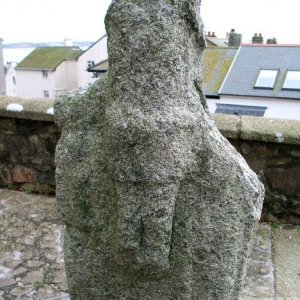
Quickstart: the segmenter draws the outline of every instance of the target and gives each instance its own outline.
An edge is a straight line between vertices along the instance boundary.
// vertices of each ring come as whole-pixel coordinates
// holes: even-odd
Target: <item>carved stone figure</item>
[[[107,76],[95,83],[84,93],[66,96],[56,102],[55,108],[56,120],[63,130],[57,149],[57,199],[66,225],[65,242],[65,259],[69,287],[72,299],[203,299],[237,300],[251,246],[251,239],[260,215],[263,198],[263,186],[242,158],[216,128],[207,110],[205,97],[202,92],[201,57],[205,43],[203,37],[200,14],[200,0],[116,0],[111,3],[106,19],[108,37],[109,69]]]

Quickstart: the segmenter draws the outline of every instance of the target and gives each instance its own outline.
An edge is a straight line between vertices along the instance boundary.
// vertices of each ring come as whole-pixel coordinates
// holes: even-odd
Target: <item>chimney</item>
[[[228,36],[228,46],[231,47],[239,47],[241,44],[242,40],[242,36],[241,34],[237,34],[235,31],[235,29],[231,29],[231,31]]]
[[[212,32],[208,31],[207,34],[204,34],[208,37],[216,37],[216,36],[215,32]]]
[[[277,39],[274,37],[272,38],[267,39],[267,44],[277,44]]]
[[[256,32],[252,38],[252,44],[263,44],[263,37],[261,33],[259,33],[259,36]]]
[[[64,41],[64,46],[68,47],[72,47],[74,45],[73,40],[69,38],[65,38]]]

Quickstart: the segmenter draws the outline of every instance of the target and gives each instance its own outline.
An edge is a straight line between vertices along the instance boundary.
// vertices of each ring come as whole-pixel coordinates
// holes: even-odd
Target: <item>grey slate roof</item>
[[[288,70],[300,71],[300,45],[242,45],[236,56],[236,57],[220,91],[220,95],[228,95],[262,97],[283,98],[300,100],[300,90],[284,90],[282,89],[285,79]],[[259,73],[261,69],[272,70],[279,70],[279,72],[273,89],[261,88],[254,88]]]

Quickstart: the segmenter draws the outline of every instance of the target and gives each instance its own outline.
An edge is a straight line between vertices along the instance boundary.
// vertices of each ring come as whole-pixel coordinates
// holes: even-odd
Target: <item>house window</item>
[[[42,74],[43,78],[48,78],[48,71],[44,70],[43,69]]]
[[[94,66],[95,64],[95,62],[91,60],[87,61],[87,69],[88,69]]]
[[[254,116],[263,117],[267,108],[268,107],[253,106],[239,105],[225,104],[221,104],[217,103],[216,105],[217,107],[215,111],[215,113],[227,114],[232,115],[245,115]]]
[[[260,70],[260,72],[259,74],[256,82],[255,85],[256,88],[273,88],[277,77],[278,71],[279,70]]]
[[[299,90],[300,88],[300,71],[288,71],[287,73],[283,87],[283,89],[295,89]]]
[[[48,90],[44,90],[43,92],[44,94],[44,98],[49,98],[49,91]]]
[[[14,75],[12,78],[12,81],[15,86],[16,84],[16,79]]]

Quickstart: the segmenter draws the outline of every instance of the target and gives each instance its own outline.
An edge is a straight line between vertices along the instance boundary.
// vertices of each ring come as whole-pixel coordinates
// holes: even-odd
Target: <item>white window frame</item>
[[[48,71],[46,70],[42,70],[42,74],[43,78],[48,78]]]
[[[278,71],[279,70],[261,69],[259,73],[254,87],[257,88],[264,88],[273,89],[277,78],[278,76]],[[266,84],[264,81],[266,80],[269,80],[270,82]]]
[[[286,76],[283,87],[283,89],[296,90],[300,90],[300,71],[294,70],[288,70]],[[292,79],[295,82],[291,82]],[[294,77],[294,78],[291,77],[295,76]],[[296,74],[296,79],[295,77]],[[296,85],[295,83],[296,81]]]

